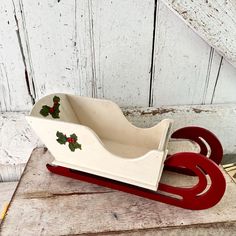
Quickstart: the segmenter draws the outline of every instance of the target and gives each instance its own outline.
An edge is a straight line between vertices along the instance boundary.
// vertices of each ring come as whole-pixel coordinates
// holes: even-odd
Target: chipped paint
[[[123,108],[123,112],[129,121],[139,127],[150,127],[156,124],[163,119],[169,118],[174,120],[174,130],[182,127],[191,125],[204,127],[214,132],[218,136],[222,143],[224,148],[224,153],[236,153],[236,148],[235,144],[236,136],[235,130],[236,124],[236,105],[200,105],[196,106],[177,106],[157,108]],[[31,152],[35,147],[42,146],[42,144],[38,139],[34,133],[29,127],[24,117],[28,113],[20,112],[10,112],[6,113],[0,113],[0,138],[0,146],[1,164],[5,166],[8,165],[8,170],[15,171],[13,164],[14,165],[25,164],[29,157]],[[5,177],[2,176],[2,178],[8,179],[10,174],[5,173]],[[44,152],[48,151],[45,147]],[[0,166],[0,173],[2,173]]]
[[[213,112],[215,111],[202,109],[196,108],[192,108],[192,109],[195,113],[208,112]]]
[[[236,8],[234,0],[220,1],[222,0],[208,1],[201,1],[163,0],[164,3],[190,26],[194,29],[196,33],[202,37],[207,43],[213,47],[223,56],[234,66],[236,67],[236,31],[231,29],[236,29]]]

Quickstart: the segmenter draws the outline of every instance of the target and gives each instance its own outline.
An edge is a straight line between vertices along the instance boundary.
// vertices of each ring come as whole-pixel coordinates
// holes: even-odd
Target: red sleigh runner
[[[110,101],[63,94],[48,95],[37,102],[27,119],[36,132],[49,149],[55,159],[52,164],[47,165],[48,170],[57,174],[122,191],[169,204],[184,208],[197,210],[210,208],[219,202],[225,191],[226,183],[223,175],[218,165],[221,161],[223,153],[222,147],[216,136],[209,131],[199,127],[187,127],[177,130],[171,135],[172,120],[167,119],[152,127],[144,129],[136,127],[128,122],[117,105]],[[178,187],[165,184],[160,182],[163,169],[193,176],[199,180],[193,187]],[[42,115],[41,109],[51,103],[55,98],[60,101],[60,108],[56,117]],[[187,150],[178,152],[179,146]],[[171,146],[177,146],[168,151]],[[191,152],[194,146],[195,151]]]

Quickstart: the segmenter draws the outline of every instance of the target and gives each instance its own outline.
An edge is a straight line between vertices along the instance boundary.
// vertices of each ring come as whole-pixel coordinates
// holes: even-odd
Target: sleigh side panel
[[[48,148],[55,158],[54,164],[78,170],[124,182],[156,191],[162,170],[164,161],[167,153],[156,150],[151,150],[144,155],[136,158],[126,158],[117,156],[107,150],[98,137],[92,130],[84,126],[60,121],[56,121],[29,116],[27,119],[35,131]],[[72,151],[69,147],[69,143],[62,144],[57,141],[57,132],[68,135],[75,134],[78,142],[81,148],[77,148]]]

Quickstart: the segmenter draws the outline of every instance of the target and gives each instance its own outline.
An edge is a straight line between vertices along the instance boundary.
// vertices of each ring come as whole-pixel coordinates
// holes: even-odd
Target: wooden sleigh
[[[118,106],[111,101],[77,96],[66,94],[52,94],[43,98],[36,103],[27,119],[29,123],[56,159],[52,163],[47,165],[49,171],[61,175],[142,196],[154,200],[189,209],[205,209],[213,206],[219,202],[224,193],[226,185],[224,177],[218,165],[221,161],[223,153],[222,146],[214,134],[207,130],[199,127],[185,127],[171,134],[172,120],[166,119],[151,128],[137,128],[126,119]],[[164,169],[198,177],[198,183],[191,187],[177,187],[159,183]],[[184,148],[195,147],[195,151],[178,152]],[[169,147],[173,152],[168,151]]]

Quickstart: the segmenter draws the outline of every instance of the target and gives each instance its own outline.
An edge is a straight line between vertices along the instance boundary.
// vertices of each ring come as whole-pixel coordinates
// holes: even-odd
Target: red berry
[[[49,109],[49,113],[54,113],[54,107],[53,107]]]
[[[74,143],[75,141],[75,139],[73,138],[67,138],[67,141],[70,143]]]

